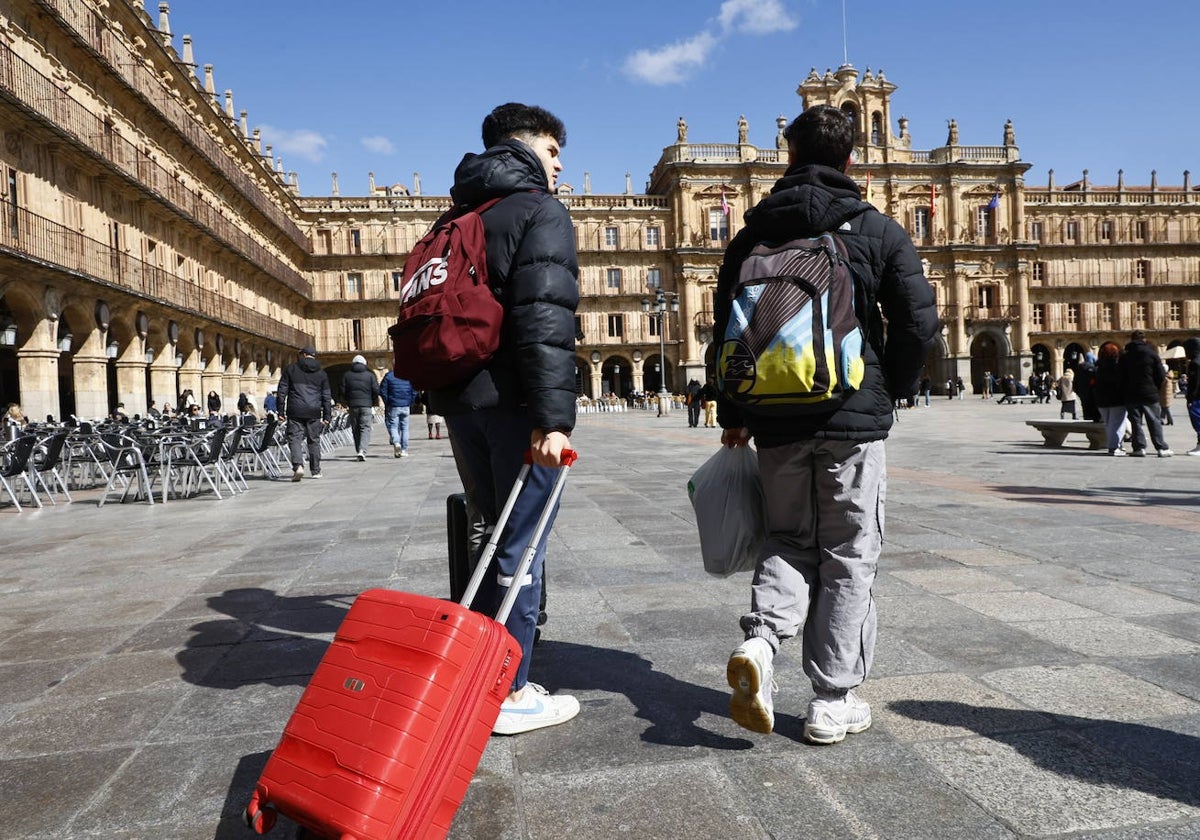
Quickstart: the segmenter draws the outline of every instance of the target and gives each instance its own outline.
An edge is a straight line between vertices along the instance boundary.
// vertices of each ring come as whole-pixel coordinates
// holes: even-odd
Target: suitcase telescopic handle
[[[564,488],[567,475],[571,466],[579,458],[576,450],[564,449],[562,453],[562,466],[559,470],[545,506],[538,519],[529,543],[525,546],[523,555],[497,613],[496,620],[502,624],[507,620],[521,587],[520,583],[531,567],[539,544]],[[494,555],[504,528],[520,494],[526,485],[532,462],[532,450],[526,452],[524,463],[479,559],[460,602],[462,606],[469,608],[476,595]]]

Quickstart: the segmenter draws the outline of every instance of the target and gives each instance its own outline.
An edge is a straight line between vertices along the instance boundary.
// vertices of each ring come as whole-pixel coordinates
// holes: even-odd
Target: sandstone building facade
[[[131,414],[176,399],[181,390],[216,391],[229,406],[242,391],[262,398],[300,346],[313,342],[334,374],[360,351],[380,373],[390,363],[386,327],[394,320],[400,273],[407,250],[449,205],[448,196],[422,196],[419,182],[378,188],[370,177],[364,195],[308,197],[225,92],[217,91],[212,66],[196,67],[189,38],[174,36],[166,3],[152,17],[137,0],[0,0],[0,404],[19,400],[29,417],[100,417],[121,401]],[[869,201],[901,222],[915,239],[936,292],[944,328],[926,366],[935,383],[957,375],[978,387],[984,370],[1019,375],[1061,367],[1103,341],[1141,327],[1162,353],[1181,342],[1200,321],[1200,199],[1185,172],[1182,186],[1128,186],[1096,186],[1084,175],[1066,184],[1029,185],[1011,122],[998,127],[996,145],[962,145],[953,120],[943,147],[913,150],[907,120],[892,113],[895,86],[880,73],[845,67],[805,77],[797,88],[804,107],[825,102],[843,109],[859,128],[855,175]],[[744,117],[737,121],[737,143],[693,142],[681,117],[643,192],[603,195],[563,186],[559,196],[573,216],[580,261],[578,388],[583,395],[681,389],[690,378],[702,380],[712,353],[713,291],[724,245],[786,167],[780,116],[773,145],[754,146]]]

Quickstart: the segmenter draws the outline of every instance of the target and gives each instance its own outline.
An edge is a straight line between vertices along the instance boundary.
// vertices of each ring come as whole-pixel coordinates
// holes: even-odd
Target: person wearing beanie
[[[379,383],[375,376],[367,367],[365,358],[361,355],[357,355],[353,358],[350,370],[343,375],[341,387],[342,401],[348,406],[355,449],[355,455],[358,461],[365,461],[367,449],[370,443],[371,429],[374,417],[374,407],[378,404],[380,396]]]

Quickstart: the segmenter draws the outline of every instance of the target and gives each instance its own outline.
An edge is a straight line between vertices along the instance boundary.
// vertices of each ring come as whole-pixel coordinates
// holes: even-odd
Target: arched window
[[[846,115],[854,130],[855,138],[859,133],[859,127],[858,112],[856,106],[851,102],[844,102],[841,109]]]

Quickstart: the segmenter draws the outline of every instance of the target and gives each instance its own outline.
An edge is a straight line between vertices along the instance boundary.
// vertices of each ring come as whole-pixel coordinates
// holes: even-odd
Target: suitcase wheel
[[[243,819],[246,825],[257,834],[262,835],[268,833],[275,826],[277,814],[273,808],[267,808],[259,810],[256,804],[253,803],[244,810]]]

